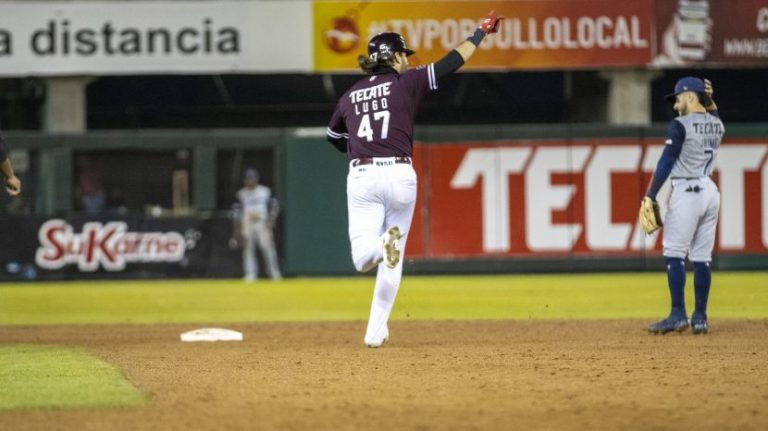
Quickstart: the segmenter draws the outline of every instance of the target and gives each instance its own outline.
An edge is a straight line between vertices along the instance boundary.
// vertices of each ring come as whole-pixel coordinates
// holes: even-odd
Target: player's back
[[[671,172],[671,178],[692,178],[711,175],[712,170],[725,129],[721,120],[717,115],[701,112],[694,112],[672,120],[680,123],[686,132],[680,155]]]
[[[402,74],[392,72],[367,76],[356,83],[341,97],[334,116],[343,119],[344,127],[348,133],[348,151],[350,158],[404,156],[411,156],[412,150],[414,118],[419,105],[424,96],[430,88],[436,88],[433,68],[420,68],[410,70]]]

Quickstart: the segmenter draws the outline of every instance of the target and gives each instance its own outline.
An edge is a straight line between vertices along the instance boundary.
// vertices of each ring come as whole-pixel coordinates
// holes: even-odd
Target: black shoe
[[[665,334],[674,331],[678,332],[682,332],[688,329],[689,325],[687,318],[684,316],[673,316],[671,315],[665,319],[653,324],[648,327],[648,331],[652,333],[659,334]]]
[[[708,333],[708,324],[706,314],[700,313],[693,313],[691,320],[691,328],[693,334],[704,334]]]

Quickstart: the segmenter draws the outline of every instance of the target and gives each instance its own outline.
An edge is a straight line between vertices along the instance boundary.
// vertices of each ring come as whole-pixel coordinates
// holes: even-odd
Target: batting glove
[[[487,17],[482,20],[479,29],[485,34],[492,34],[498,32],[499,23],[506,17],[496,15],[494,10],[492,10]]]

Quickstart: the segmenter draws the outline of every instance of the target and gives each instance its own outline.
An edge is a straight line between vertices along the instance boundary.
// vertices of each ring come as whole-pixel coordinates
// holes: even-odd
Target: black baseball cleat
[[[707,318],[705,314],[693,313],[691,320],[691,329],[693,334],[704,334],[708,333],[708,325]]]
[[[665,319],[653,324],[648,327],[648,331],[655,334],[664,334],[675,331],[678,332],[682,332],[688,329],[689,325],[687,318],[684,316],[671,316],[671,315]]]

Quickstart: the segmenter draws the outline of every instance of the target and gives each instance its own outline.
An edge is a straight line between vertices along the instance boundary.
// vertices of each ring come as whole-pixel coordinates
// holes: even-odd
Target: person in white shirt
[[[272,197],[271,189],[264,185],[259,184],[259,175],[257,169],[248,169],[244,172],[243,187],[236,194],[238,202],[233,220],[233,236],[230,244],[242,246],[242,255],[245,281],[255,281],[258,277],[259,268],[255,249],[257,244],[261,253],[269,275],[274,280],[279,280],[283,278],[280,272],[273,234],[273,229],[279,210],[278,201]]]

